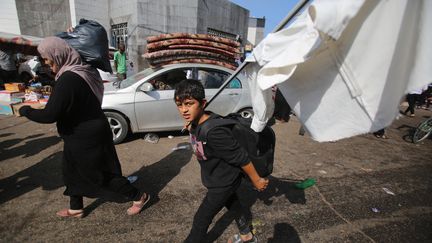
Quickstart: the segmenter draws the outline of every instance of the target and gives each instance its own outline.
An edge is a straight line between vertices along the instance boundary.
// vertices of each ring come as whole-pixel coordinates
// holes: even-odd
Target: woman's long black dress
[[[72,196],[101,197],[108,195],[106,192],[114,192],[122,195],[130,199],[138,200],[140,196],[138,190],[130,184],[128,180],[122,176],[121,167],[115,149],[112,138],[112,132],[98,100],[84,79],[74,72],[67,71],[60,76],[45,108],[41,110],[33,109],[29,107],[21,108],[20,113],[29,119],[41,123],[50,123],[57,122],[58,133],[64,141],[63,172],[64,181],[66,188],[64,195]]]

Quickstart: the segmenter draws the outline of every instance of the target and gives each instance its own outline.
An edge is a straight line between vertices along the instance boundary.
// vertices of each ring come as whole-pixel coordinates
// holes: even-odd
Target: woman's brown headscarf
[[[41,54],[42,58],[46,58],[51,60],[58,66],[59,70],[55,77],[56,81],[65,71],[71,71],[77,74],[85,80],[102,105],[102,100],[104,88],[103,83],[99,74],[97,70],[89,65],[82,62],[81,58],[78,52],[62,39],[57,37],[47,37],[41,41],[37,48],[39,53]]]

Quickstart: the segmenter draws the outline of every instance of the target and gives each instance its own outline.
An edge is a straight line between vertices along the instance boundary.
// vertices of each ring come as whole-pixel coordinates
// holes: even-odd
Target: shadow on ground
[[[1,204],[20,196],[37,188],[42,187],[43,190],[55,190],[63,186],[61,170],[62,152],[56,152],[34,165],[11,176],[0,180],[0,204]]]
[[[293,226],[290,225],[286,223],[276,223],[278,224],[274,225],[274,230],[273,237],[269,238],[267,242],[270,243],[300,243],[301,241],[298,233]]]
[[[1,138],[13,135],[15,133],[2,133],[4,134],[0,134],[0,138]]]
[[[139,177],[138,181],[134,185],[140,189],[147,192],[151,193],[153,197],[151,204],[157,203],[160,199],[159,194],[171,180],[177,176],[180,172],[183,167],[191,160],[192,154],[192,150],[188,142],[178,143],[176,147],[186,146],[190,149],[182,149],[173,151],[162,159],[148,166],[143,167],[133,174]],[[163,176],[161,176],[161,172]]]
[[[250,182],[246,179],[244,179],[239,190],[242,196],[240,200],[244,206],[251,208],[254,203],[258,200],[262,200],[265,205],[273,205],[274,198],[283,196],[290,202],[294,204],[305,204],[306,202],[304,191],[296,188],[294,184],[298,181],[289,181],[271,176],[269,176],[269,185],[267,189],[261,193],[254,190]],[[286,223],[279,223],[275,225],[274,237],[268,241],[271,242],[300,242],[297,232],[293,227]],[[210,243],[217,240],[234,220],[234,215],[227,211],[215,224],[213,228],[208,233],[208,239]],[[285,239],[288,241],[279,241]]]
[[[189,143],[185,142],[186,143],[179,143],[176,147],[186,146],[190,149],[184,149],[172,151],[172,152],[162,159],[148,166],[144,166],[131,175],[138,176],[138,180],[133,185],[142,191],[151,194],[151,201],[144,207],[146,208],[150,207],[160,201],[159,194],[166,186],[170,181],[178,175],[183,167],[191,160],[192,154]],[[126,202],[126,199],[117,197],[114,195],[110,195],[105,198],[100,198],[88,205],[85,209],[85,213],[86,215],[108,200],[118,202]],[[163,171],[162,176],[161,175],[161,171]]]
[[[23,156],[24,158],[32,156],[37,154],[49,147],[54,145],[60,142],[62,140],[57,136],[53,136],[40,138],[37,138],[43,135],[44,134],[38,134],[34,135],[28,136],[22,139],[11,139],[0,142],[0,161],[2,161],[19,156]],[[22,142],[25,141],[25,144],[15,147],[14,146]],[[32,138],[33,140],[28,140]],[[34,138],[38,139],[33,139]]]

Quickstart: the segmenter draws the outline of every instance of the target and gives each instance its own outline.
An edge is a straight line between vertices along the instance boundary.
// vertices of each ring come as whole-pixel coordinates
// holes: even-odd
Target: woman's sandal
[[[78,211],[73,213],[71,213],[69,209],[65,208],[67,209],[63,209],[57,212],[56,215],[64,218],[72,217],[77,218],[81,218],[85,215],[84,214],[83,210]]]
[[[130,215],[134,215],[139,214],[144,207],[149,201],[150,199],[150,195],[146,193],[144,193],[139,201],[133,201],[133,206],[127,209],[127,214]]]

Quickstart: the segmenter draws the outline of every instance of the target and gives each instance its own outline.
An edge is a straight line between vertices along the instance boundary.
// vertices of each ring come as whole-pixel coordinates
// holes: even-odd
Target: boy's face
[[[200,103],[199,101],[193,98],[188,98],[182,101],[181,101],[177,99],[176,100],[175,102],[179,111],[180,114],[185,121],[190,122],[200,119],[203,113],[203,108],[204,106],[206,101],[204,100]]]
[[[125,46],[123,45],[119,45],[119,49],[120,53],[123,53],[125,50]]]

